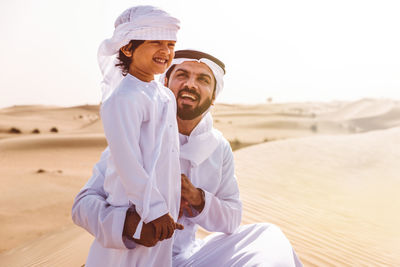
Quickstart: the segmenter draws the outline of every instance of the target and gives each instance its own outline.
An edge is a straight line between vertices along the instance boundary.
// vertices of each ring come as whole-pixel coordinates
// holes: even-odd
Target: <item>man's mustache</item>
[[[196,92],[196,90],[188,88],[189,87],[184,87],[181,91],[180,89],[178,96],[181,97],[183,93],[187,93],[195,95],[197,99],[200,99],[200,94]]]

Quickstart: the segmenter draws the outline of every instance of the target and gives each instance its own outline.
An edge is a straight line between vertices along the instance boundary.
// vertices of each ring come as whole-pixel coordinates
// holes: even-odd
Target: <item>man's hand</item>
[[[184,212],[185,211],[187,215],[190,215],[188,216],[193,217],[194,215],[191,207],[188,201],[181,197],[181,202],[180,207],[179,214],[178,218],[181,218],[183,216]]]
[[[180,224],[175,222],[171,216],[168,213],[150,222],[154,227],[155,231],[155,238],[156,238],[161,241],[165,239],[169,239],[173,234],[175,230],[175,229],[182,230],[184,227]]]
[[[182,201],[183,201],[185,205],[185,201],[194,208],[198,211],[200,212],[203,210],[205,202],[203,191],[200,189],[195,187],[188,178],[185,174],[181,174],[181,199],[182,197],[181,204],[181,210],[185,209],[187,211],[186,207],[182,205]]]

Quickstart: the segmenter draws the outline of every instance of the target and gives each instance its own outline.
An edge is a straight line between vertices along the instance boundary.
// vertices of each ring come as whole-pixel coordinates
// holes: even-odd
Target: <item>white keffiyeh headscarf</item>
[[[117,57],[120,48],[126,45],[132,40],[168,40],[177,41],[177,33],[180,28],[180,21],[162,10],[152,6],[135,6],[124,11],[116,20],[114,25],[115,29],[112,37],[103,41],[98,50],[98,63],[103,75],[103,80],[101,84],[102,94],[102,102],[104,102],[111,94],[115,87],[119,84],[123,77],[120,69],[114,65],[118,64]]]

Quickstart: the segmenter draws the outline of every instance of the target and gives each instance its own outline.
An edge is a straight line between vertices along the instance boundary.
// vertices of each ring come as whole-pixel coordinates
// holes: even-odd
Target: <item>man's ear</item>
[[[133,54],[132,49],[132,43],[130,43],[120,48],[121,52],[126,56],[130,58],[130,56],[131,58]]]
[[[215,95],[216,91],[215,89],[212,96],[212,100],[211,105],[214,105],[215,99],[215,97],[216,93]]]

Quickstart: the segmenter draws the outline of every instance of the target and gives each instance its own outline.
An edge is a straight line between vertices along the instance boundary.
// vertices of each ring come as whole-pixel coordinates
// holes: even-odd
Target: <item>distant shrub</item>
[[[32,129],[32,133],[35,134],[39,134],[40,132],[40,130],[36,128],[33,130]]]
[[[52,127],[50,130],[50,132],[57,133],[58,133],[58,129],[56,127]]]
[[[239,139],[235,138],[236,139],[228,141],[230,142],[231,149],[234,150],[232,151],[239,149],[241,146],[242,148],[242,143]]]
[[[241,143],[241,141],[237,138],[236,138],[230,142],[231,144],[236,145],[240,145]]]
[[[20,129],[13,127],[7,132],[14,134],[21,134],[22,133]]]
[[[310,130],[315,133],[318,131],[318,128],[316,124],[312,124],[314,125],[311,125]]]
[[[47,172],[43,169],[39,169],[35,172],[38,173],[42,173]]]
[[[252,145],[256,144],[258,143],[254,143],[248,142],[250,143],[240,141],[238,138],[236,138],[234,139],[229,141],[232,151],[233,151]]]

